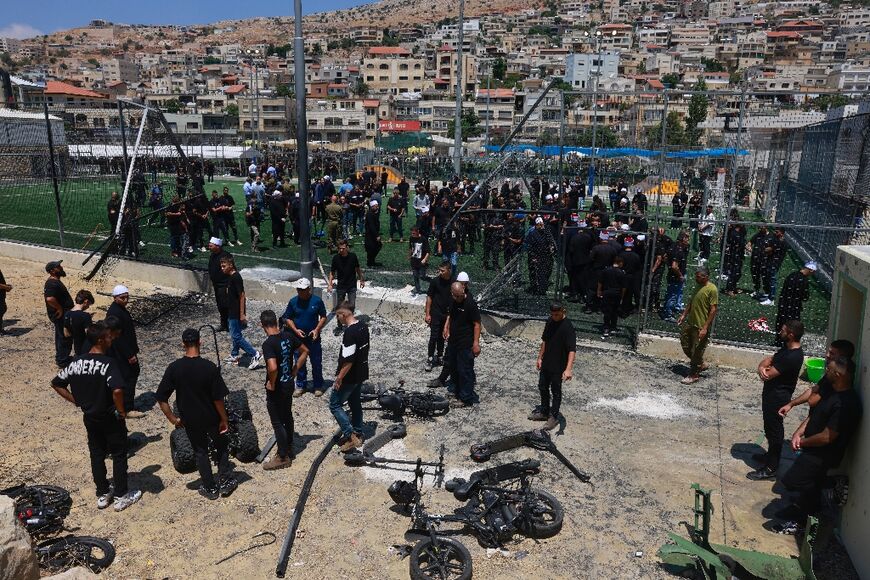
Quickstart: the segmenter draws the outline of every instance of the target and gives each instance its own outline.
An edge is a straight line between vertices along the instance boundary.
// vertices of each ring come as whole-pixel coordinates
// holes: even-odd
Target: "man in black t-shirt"
[[[847,359],[841,357],[828,362],[825,373],[832,388],[831,393],[821,399],[794,433],[791,441],[792,449],[796,452],[800,451],[791,467],[780,481],[788,491],[797,494],[795,504],[777,512],[776,517],[782,521],[772,526],[775,532],[785,534],[796,534],[802,529],[808,515],[814,515],[818,511],[821,489],[828,470],[840,464],[852,436],[858,428],[862,411],[860,398],[852,386],[852,366]]]
[[[624,269],[624,257],[615,255],[612,265],[604,269],[598,278],[597,289],[597,295],[600,301],[603,314],[602,338],[606,339],[610,337],[611,332],[616,332],[617,328],[619,307],[626,293],[627,281]]]
[[[430,249],[428,241],[421,233],[419,227],[413,225],[409,239],[409,249],[408,253],[411,267],[414,284],[412,295],[417,295],[421,293],[420,282],[425,277],[430,255]]]
[[[572,324],[566,317],[566,308],[561,303],[552,303],[550,307],[550,317],[545,326],[536,366],[539,371],[539,388],[541,403],[529,416],[530,421],[547,421],[544,429],[551,430],[558,426],[562,396],[562,382],[572,380],[576,347],[576,334]]]
[[[69,361],[72,342],[64,336],[63,323],[64,314],[74,306],[73,300],[66,287],[61,280],[66,274],[62,265],[62,260],[47,262],[45,269],[49,276],[44,285],[44,297],[46,304],[47,314],[54,327],[55,355],[55,361],[58,368],[64,368]]]
[[[445,324],[444,337],[447,342],[447,349],[445,365],[441,376],[451,375],[451,380],[447,387],[449,392],[455,394],[457,406],[469,407],[479,403],[479,398],[474,389],[476,378],[474,370],[474,361],[481,351],[479,341],[481,329],[481,318],[479,309],[474,299],[466,295],[464,283],[452,282],[450,290],[452,299]]]
[[[140,418],[144,416],[143,412],[134,409],[135,390],[141,370],[140,363],[138,358],[139,348],[134,321],[127,308],[129,300],[129,290],[123,285],[117,285],[113,288],[112,295],[113,302],[107,310],[107,316],[113,316],[117,318],[120,324],[120,332],[115,338],[113,343],[112,354],[118,362],[125,381],[124,402],[128,418]]]
[[[221,260],[225,255],[229,255],[223,248],[223,240],[216,237],[212,237],[209,242],[208,247],[210,253],[208,267],[209,277],[214,290],[216,303],[220,318],[220,326],[218,331],[228,331],[228,298],[227,294],[229,277],[224,274],[220,265]]]
[[[243,350],[251,359],[248,369],[253,370],[259,367],[262,362],[262,355],[243,337],[242,330],[247,326],[246,309],[246,298],[243,279],[236,268],[234,259],[231,255],[227,254],[221,258],[220,264],[222,271],[228,278],[227,289],[228,325],[231,341],[231,347],[230,356],[224,361],[230,364],[237,364],[239,359],[239,350]]]
[[[668,262],[667,275],[667,284],[664,305],[661,315],[662,320],[675,322],[675,316],[682,310],[683,298],[683,292],[685,283],[688,251],[689,246],[688,235],[681,231],[667,258]]]
[[[81,356],[85,351],[83,348],[86,342],[86,331],[92,321],[92,314],[86,311],[94,302],[94,298],[91,292],[87,290],[80,290],[76,295],[74,308],[64,314],[64,328],[65,336],[72,341],[75,356]]]
[[[266,366],[267,376],[265,385],[266,391],[266,406],[275,434],[277,449],[275,456],[263,464],[263,470],[275,470],[288,467],[292,464],[292,453],[294,430],[294,424],[292,412],[292,401],[296,377],[300,368],[304,367],[309,351],[296,334],[288,330],[280,330],[276,313],[271,310],[261,312],[260,319],[261,325],[267,336],[261,347]],[[294,353],[298,353],[298,360],[294,365]]]
[[[229,428],[224,398],[229,392],[216,364],[200,357],[200,332],[189,327],[182,334],[182,345],[184,349],[184,356],[170,363],[166,369],[157,391],[156,396],[161,409],[171,424],[178,428],[184,428],[194,450],[198,469],[202,482],[197,491],[207,499],[215,499],[220,495],[227,497],[234,491],[238,484],[232,476],[229,461],[228,439],[225,435]],[[209,443],[214,447],[218,467],[219,481],[215,481],[209,454]],[[168,401],[174,392],[180,417],[173,413]]]
[[[822,398],[830,394],[833,390],[831,386],[829,378],[825,375],[814,385],[807,389],[800,395],[789,402],[779,409],[779,415],[784,417],[789,413],[792,408],[806,403],[811,408],[816,406]],[[841,357],[845,358],[851,365],[855,351],[855,346],[851,341],[843,339],[839,339],[831,342],[826,351],[825,359],[826,363]]]
[[[337,307],[336,316],[344,329],[336,373],[330,398],[329,407],[339,426],[342,434],[339,443],[341,452],[347,452],[357,448],[362,444],[363,415],[360,396],[362,383],[369,378],[368,363],[370,336],[368,327],[354,317],[352,304],[346,300]],[[346,402],[349,406],[351,414],[350,419],[343,407]]]
[[[430,327],[430,335],[427,352],[427,371],[431,371],[432,367],[443,364],[442,358],[444,351],[444,326],[452,299],[450,294],[451,278],[451,264],[445,261],[439,266],[438,275],[430,281],[425,306],[424,322]],[[434,386],[443,386],[439,380]]]
[[[765,436],[768,442],[768,452],[755,458],[764,462],[764,466],[746,475],[751,480],[774,480],[778,469],[784,437],[783,417],[779,413],[779,409],[789,402],[794,391],[803,364],[804,354],[800,341],[804,332],[804,324],[797,320],[791,320],[780,326],[779,337],[785,345],[773,355],[764,358],[758,366],[758,375],[764,382],[762,394],[762,410]]]
[[[115,511],[122,511],[140,499],[143,492],[128,489],[127,472],[127,449],[128,445],[123,398],[124,381],[116,361],[106,353],[113,343],[113,334],[103,322],[96,322],[87,329],[88,339],[92,346],[89,352],[83,355],[58,372],[51,385],[58,394],[81,409],[86,431],[93,479],[96,487],[98,509],[105,509],[113,499]],[[113,485],[108,482],[105,461],[107,455],[111,455],[113,464]]]
[[[342,240],[338,242],[338,253],[333,256],[328,281],[328,291],[332,292],[334,286],[336,290],[334,303],[336,307],[346,300],[355,308],[356,288],[357,279],[361,290],[365,285],[363,274],[356,254],[349,251],[347,240]]]

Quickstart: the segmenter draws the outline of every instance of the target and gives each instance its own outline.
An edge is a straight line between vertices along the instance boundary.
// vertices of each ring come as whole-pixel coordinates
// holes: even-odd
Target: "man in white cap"
[[[382,246],[380,232],[380,214],[379,203],[375,200],[369,201],[369,208],[365,218],[365,228],[364,245],[367,256],[367,267],[377,267],[376,258]]]
[[[457,274],[456,282],[462,283],[465,288],[466,295],[470,295],[470,278],[466,271],[462,271]]]
[[[553,259],[556,253],[556,246],[555,241],[549,229],[544,227],[544,221],[541,217],[537,217],[533,228],[526,237],[526,242],[529,249],[528,256],[528,264],[530,283],[529,292],[533,294],[544,295],[548,288],[553,267]]]
[[[109,307],[106,314],[107,318],[111,316],[117,318],[119,325],[119,333],[111,344],[111,353],[118,362],[124,382],[123,400],[127,418],[140,418],[144,416],[143,412],[134,409],[135,390],[140,372],[139,350],[134,321],[127,308],[129,300],[129,291],[126,286],[119,284],[114,287],[112,293],[113,302]]]
[[[227,287],[229,278],[222,271],[220,265],[221,258],[228,253],[223,250],[223,242],[220,238],[212,237],[209,241],[208,247],[209,251],[209,266],[208,264],[209,277],[213,287],[217,307],[220,317],[220,322],[219,331],[228,331],[227,314]]]
[[[781,329],[782,325],[791,320],[801,320],[802,309],[804,304],[809,298],[809,278],[817,272],[818,268],[817,263],[813,261],[807,261],[802,268],[788,275],[784,282],[777,301],[776,329]],[[781,345],[781,341],[778,336],[776,344]]]
[[[315,396],[321,396],[324,391],[323,383],[321,333],[323,327],[327,321],[327,315],[325,305],[321,298],[313,294],[311,281],[306,278],[300,278],[293,285],[297,292],[297,296],[291,298],[281,318],[281,328],[293,333],[306,348],[308,353],[308,358],[311,362],[313,377],[313,391]],[[297,397],[304,394],[307,384],[307,373],[304,359],[299,366],[293,396]],[[294,361],[298,363],[299,353],[295,352]]]

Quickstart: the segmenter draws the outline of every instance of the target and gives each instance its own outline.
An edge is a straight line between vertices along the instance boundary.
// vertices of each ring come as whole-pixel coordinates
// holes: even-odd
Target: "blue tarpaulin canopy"
[[[749,155],[748,150],[742,149],[738,151],[733,148],[715,148],[709,149],[674,151],[666,152],[666,158],[690,158],[713,157],[723,157],[735,155]],[[596,157],[604,158],[633,156],[650,158],[660,156],[661,152],[656,150],[625,147],[623,148],[595,148]],[[505,147],[504,151],[521,153],[530,150],[544,156],[559,156],[560,149],[558,145],[540,146],[518,144]],[[587,156],[592,155],[593,151],[591,147],[566,147],[562,148],[565,153],[574,152]],[[485,148],[491,152],[499,152],[499,146],[489,146]]]

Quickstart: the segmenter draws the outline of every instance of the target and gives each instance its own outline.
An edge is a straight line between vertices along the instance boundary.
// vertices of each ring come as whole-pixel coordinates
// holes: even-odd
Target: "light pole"
[[[454,143],[454,172],[458,179],[461,174],[462,134],[461,128],[462,108],[463,63],[464,20],[464,8],[465,0],[459,0],[459,16],[458,31],[456,85],[456,105],[455,120]]]
[[[294,0],[294,79],[296,106],[296,136],[298,187],[300,198],[299,210],[300,236],[300,272],[302,277],[313,281],[313,254],[310,227],[311,216],[308,165],[307,133],[304,48],[302,14],[302,0]]]
[[[490,145],[489,125],[490,123],[490,109],[491,89],[492,65],[492,61],[487,61],[488,72],[487,79],[487,97],[486,102],[485,139],[486,148]]]
[[[250,73],[250,81],[254,91],[251,100],[251,135],[252,147],[255,142],[259,146],[259,89],[258,70],[254,59],[260,56],[260,49],[245,49],[245,53],[248,57],[248,62],[251,68]]]

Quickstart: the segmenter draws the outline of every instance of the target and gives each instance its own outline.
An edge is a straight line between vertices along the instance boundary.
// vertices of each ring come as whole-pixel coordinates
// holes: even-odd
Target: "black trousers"
[[[280,239],[280,244],[285,244],[285,223],[281,218],[276,219],[272,218],[272,245],[274,246],[278,245]]]
[[[539,373],[539,382],[538,387],[540,392],[541,402],[541,412],[545,415],[558,419],[560,413],[560,409],[562,398],[562,373],[549,371],[545,369],[541,369]]]
[[[783,418],[778,413],[779,409],[790,401],[792,393],[780,389],[774,390],[762,391],[762,410],[764,431],[768,444],[768,457],[767,466],[774,470],[778,469],[784,438],[784,425]]]
[[[439,358],[443,356],[444,350],[444,344],[443,332],[446,319],[432,316],[430,324],[430,335],[427,352],[430,359],[433,355],[437,355]]]
[[[227,436],[219,434],[218,425],[204,428],[185,426],[187,433],[196,457],[197,467],[204,486],[210,488],[216,487],[209,454],[209,440],[214,445],[217,455],[218,475],[222,479],[230,475],[229,456],[229,441]]]
[[[228,329],[228,315],[227,294],[228,288],[225,286],[214,286],[216,304],[220,317],[220,329]]]
[[[125,384],[123,392],[124,398],[124,407],[126,412],[134,409],[135,391],[136,387],[141,370],[139,363],[132,365],[125,360],[118,363],[121,369],[121,374]]]
[[[570,288],[569,293],[572,295],[585,297],[588,283],[587,279],[589,270],[589,264],[572,264],[569,268],[569,280]]]
[[[711,247],[711,236],[704,235],[700,235],[700,246],[699,257],[705,259],[709,259],[710,255]]]
[[[618,319],[618,315],[621,298],[620,292],[609,291],[605,291],[601,304],[603,312],[603,330],[616,330]]]
[[[806,516],[816,514],[819,508],[821,488],[825,480],[828,467],[823,458],[815,454],[804,451],[797,458],[783,477],[781,483],[791,492],[796,493],[795,503],[802,512],[802,517],[797,519],[798,523],[804,525]]]
[[[125,421],[121,419],[116,418],[114,414],[108,414],[102,417],[94,417],[84,416],[84,423],[87,434],[87,440],[90,458],[92,474],[97,496],[107,494],[110,488],[105,461],[107,454],[111,455],[113,466],[113,474],[114,494],[118,496],[126,494],[128,489],[127,473],[128,469],[127,458],[127,431]]]
[[[65,367],[71,360],[70,355],[73,344],[72,339],[64,336],[63,319],[56,320],[52,320],[54,327],[55,357],[55,362],[58,367]]]
[[[266,406],[275,435],[278,455],[284,458],[291,458],[294,433],[294,423],[292,411],[292,385],[278,386],[274,391],[266,390]]]

